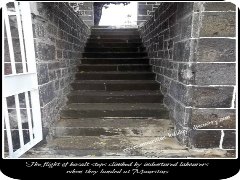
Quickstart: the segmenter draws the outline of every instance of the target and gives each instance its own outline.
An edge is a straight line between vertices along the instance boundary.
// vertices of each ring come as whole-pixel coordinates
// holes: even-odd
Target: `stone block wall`
[[[138,2],[138,8],[137,23],[139,25],[144,24],[144,22],[145,22],[151,17],[154,12],[158,7],[160,3],[161,2]]]
[[[72,8],[85,23],[90,27],[94,25],[94,11],[93,2],[78,2],[76,3],[70,2],[68,3]]]
[[[70,90],[70,83],[74,80],[77,69],[76,65],[80,62],[81,52],[83,52],[87,38],[90,33],[90,29],[88,27],[77,15],[67,3],[55,2],[35,2],[31,4],[34,40],[36,55],[38,79],[40,98],[41,112],[42,118],[44,139],[46,137],[52,124],[58,120],[60,116],[59,114],[60,110],[66,103],[66,96]]]
[[[235,101],[236,95],[236,38],[235,40],[236,18],[235,5],[227,2],[185,2],[169,3],[165,2],[160,4],[151,17],[140,29],[143,42],[148,52],[153,73],[156,73],[156,79],[161,85],[161,90],[164,95],[164,103],[170,111],[170,117],[173,121],[175,125],[175,131],[180,133],[176,136],[180,142],[192,148],[206,148],[235,149],[236,109]]]

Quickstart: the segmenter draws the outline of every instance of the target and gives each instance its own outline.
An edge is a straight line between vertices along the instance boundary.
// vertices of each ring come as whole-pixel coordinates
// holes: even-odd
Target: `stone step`
[[[76,81],[71,84],[72,88],[75,90],[98,90],[113,91],[117,91],[136,90],[159,90],[160,88],[160,84],[153,80],[83,80],[81,81]]]
[[[147,58],[81,58],[81,63],[84,64],[149,64],[149,59]]]
[[[137,71],[151,71],[151,66],[147,64],[114,64],[108,64],[104,65],[100,64],[83,64],[79,66],[78,65],[78,70],[81,71],[87,72],[91,71],[95,72],[104,71]]]
[[[154,80],[155,78],[155,74],[151,72],[83,72],[79,73],[76,73],[76,79],[79,80]]]
[[[87,91],[79,90],[77,91],[72,91],[68,96],[68,102],[71,103],[162,103],[163,101],[163,95],[159,92],[161,91]]]
[[[166,119],[142,118],[122,118],[124,119],[118,118],[83,118],[79,119],[62,119],[58,122],[54,128],[54,137],[73,136],[124,136],[137,137],[141,136],[150,137],[148,136],[154,137],[165,136],[169,133],[173,133],[174,128],[170,120]]]
[[[85,52],[115,52],[113,53],[118,52],[141,52],[145,51],[145,48],[143,47],[103,47],[105,48],[101,47],[90,47],[86,46],[85,48]]]
[[[96,158],[97,155],[102,157],[107,156],[117,157],[118,156],[122,157],[129,156],[136,156],[147,157],[151,156],[162,157],[185,157],[190,155],[186,147],[180,145],[175,138],[171,137],[137,137],[109,137],[103,136],[99,137],[93,136],[75,136],[71,137],[59,137],[52,140],[48,144],[41,148],[31,150],[28,154],[35,154],[35,157],[39,157],[42,155],[52,155],[56,154],[61,156],[78,157],[83,157]],[[145,143],[146,145],[142,144]]]
[[[103,29],[99,30],[101,29],[95,29],[91,31],[91,35],[139,35],[139,31],[135,29],[136,30],[116,30],[112,29],[114,30]]]
[[[92,39],[129,39],[127,40],[136,39],[140,39],[140,35],[139,34],[137,35],[138,34],[133,35],[123,34],[125,35],[121,34],[115,34],[117,35],[108,34],[97,34],[99,35],[93,34],[95,35],[91,34],[89,38]]]
[[[147,53],[145,52],[84,52],[83,55],[83,57],[90,58],[140,58],[140,57],[142,58],[147,57]]]
[[[139,118],[146,117],[152,117],[157,118],[168,119],[168,112],[166,108],[164,107],[162,103],[73,103],[66,106],[65,106],[63,110],[61,112],[61,118],[86,118],[84,117],[91,118],[112,117],[141,117]]]
[[[140,38],[132,39],[117,38],[113,39],[114,38],[110,39],[102,39],[104,38],[99,39],[93,38],[89,38],[87,42],[88,43],[107,43],[109,42],[114,43],[112,42],[117,43],[142,43],[141,39]]]
[[[134,43],[118,42],[120,43],[112,42],[114,43],[108,42],[97,42],[91,43],[87,42],[85,47],[92,48],[101,48],[99,47],[104,48],[104,47],[108,48],[106,47],[117,48],[134,48],[143,47],[142,43],[136,43],[132,42]]]

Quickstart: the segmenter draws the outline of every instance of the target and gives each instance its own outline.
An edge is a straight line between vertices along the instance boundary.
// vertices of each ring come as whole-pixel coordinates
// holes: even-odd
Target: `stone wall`
[[[77,3],[69,2],[69,4],[82,20],[90,27],[94,25],[94,11],[93,2],[79,2]]]
[[[44,138],[45,138],[52,124],[58,120],[60,116],[59,115],[60,109],[66,104],[66,94],[68,94],[70,90],[70,83],[75,79],[75,73],[77,70],[76,65],[80,62],[81,54],[83,51],[87,38],[90,33],[90,30],[87,26],[77,15],[67,3],[56,2],[52,3],[40,2],[31,3],[34,39],[36,55],[38,79],[40,98],[41,111],[42,117]]]
[[[236,58],[235,53],[236,49],[235,30],[236,26],[235,17],[235,5],[227,2],[207,2],[205,3],[180,2],[176,3],[161,3],[159,7],[152,16],[140,29],[143,42],[148,51],[153,72],[156,73],[156,79],[161,85],[161,90],[164,95],[164,103],[170,111],[170,117],[174,122],[178,140],[182,143],[194,148],[208,148],[235,149],[235,126],[236,122],[235,115],[236,108],[235,106],[236,64]]]
[[[137,23],[139,25],[144,24],[148,19],[152,17],[152,15],[154,12],[158,7],[160,3],[161,2],[138,2],[138,8]]]

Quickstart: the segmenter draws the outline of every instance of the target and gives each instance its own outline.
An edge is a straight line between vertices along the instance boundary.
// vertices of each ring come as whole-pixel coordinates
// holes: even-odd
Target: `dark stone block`
[[[174,110],[175,104],[175,102],[173,98],[167,94],[164,98],[163,103],[169,108],[167,109]]]
[[[178,83],[174,81],[172,81],[169,88],[169,92],[172,97],[181,102],[185,105],[189,105],[191,101],[191,99],[192,87],[186,86],[182,84]]]
[[[193,109],[192,112],[191,125],[193,128],[200,129],[234,129],[235,127],[236,121],[236,117],[235,110],[233,109]]]
[[[182,17],[183,18],[191,13],[192,13],[193,9],[193,4],[195,3],[191,2],[178,2],[177,5],[178,6],[177,9],[177,18],[179,21]]]
[[[224,135],[222,147],[224,149],[235,149],[236,147],[236,134],[235,130],[224,130]]]
[[[235,85],[236,83],[236,68],[234,62],[233,64],[225,63],[227,64],[220,63],[222,64],[212,63],[214,64],[206,63],[199,63],[194,65],[194,70],[195,81],[194,83],[198,85]]]
[[[46,84],[45,84],[39,87],[39,91],[40,101],[41,107],[42,107],[50,102],[54,97],[54,90],[53,83],[51,82]]]
[[[193,99],[192,104],[194,107],[207,108],[230,108],[231,106],[233,91],[233,87],[194,87],[193,90]]]
[[[49,81],[48,70],[48,65],[46,64],[37,64],[37,69],[38,83],[39,85],[47,83]]]
[[[192,130],[191,132],[190,130],[191,145],[195,148],[219,148],[221,135],[221,131],[209,130]]]
[[[191,38],[192,24],[192,15],[189,16],[183,19],[181,23],[182,23],[181,28],[181,34],[182,32],[181,36],[181,39],[184,39]]]
[[[199,39],[198,42],[198,47],[195,61],[200,62],[234,62],[236,59],[235,55],[236,47],[236,41],[233,39],[229,39],[223,38],[225,39],[218,38],[220,39],[215,38],[213,39],[207,38],[203,38],[205,39]]]
[[[204,12],[202,20],[202,25],[200,31],[200,37],[235,37],[236,22],[235,21],[235,13],[233,12],[224,12],[226,13],[220,12]]]
[[[41,60],[54,60],[55,58],[55,46],[46,44],[44,43],[39,42],[37,45],[36,50],[37,58]]]
[[[189,61],[190,51],[190,41],[183,41],[185,42],[180,42],[174,43],[173,54],[173,61],[187,62]]]
[[[228,2],[205,2],[204,5],[205,11],[236,11],[236,5],[232,3]]]

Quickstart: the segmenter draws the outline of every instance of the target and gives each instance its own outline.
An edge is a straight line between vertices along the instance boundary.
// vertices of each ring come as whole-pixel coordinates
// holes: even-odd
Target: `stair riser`
[[[77,73],[76,75],[76,79],[79,80],[154,80],[155,76],[154,74],[143,74],[145,73],[139,74],[94,74],[88,73],[90,74],[82,73]]]
[[[83,53],[83,57],[92,58],[134,58],[147,57],[147,53],[96,53],[93,52],[89,53]]]
[[[110,30],[112,31],[106,30],[92,30],[91,35],[139,35],[139,32],[137,31],[131,31],[133,30],[129,31],[118,31]]]
[[[125,48],[135,48],[142,47],[142,43],[106,43],[97,42],[93,43],[88,43],[87,42],[86,47],[91,48],[122,48],[120,47]]]
[[[125,66],[121,65],[117,66],[98,66],[91,65],[87,66],[79,66],[78,69],[80,71],[90,72],[93,71],[93,72],[100,71],[102,72],[107,71],[122,71],[120,72],[129,71],[151,71],[151,67],[148,65],[138,65],[140,66],[135,65],[131,65]]]
[[[61,118],[95,118],[114,117],[145,117],[160,118],[167,119],[168,117],[168,112],[165,110],[160,110],[162,109],[157,110],[153,110],[147,109],[148,110],[142,109],[140,110],[112,110],[114,111],[108,110],[104,110],[106,111],[100,110],[79,110],[81,111],[73,110],[62,110],[61,114]]]
[[[76,95],[69,95],[68,98],[68,103],[162,103],[163,101],[163,97],[160,95],[147,95],[129,96],[98,96]]]
[[[125,34],[127,35],[123,35],[115,34],[117,35],[112,35],[106,34],[108,35],[104,34],[97,34],[99,35],[93,34],[95,35],[90,35],[90,37],[88,38],[95,39],[125,39],[123,40],[129,39],[127,40],[136,39],[140,39],[140,36],[138,35],[131,35]]]
[[[162,130],[161,128],[157,127],[145,127],[117,128],[105,127],[97,128],[93,127],[85,128],[77,127],[73,128],[65,127],[57,127],[55,128],[54,129],[54,135],[55,137],[72,136],[119,136],[136,137],[140,136],[139,137],[145,136],[146,137],[151,137],[156,136],[156,137],[168,135],[167,132],[172,132],[171,129],[166,129]]]
[[[87,43],[110,43],[108,42],[115,43],[113,42],[118,43],[141,43],[141,39],[124,39],[118,38],[120,39],[88,39]]]
[[[87,47],[86,49],[85,47],[85,52],[143,52],[145,49],[143,47],[135,48],[120,48],[122,47],[114,48],[110,48],[112,47],[107,48],[103,48],[97,47],[99,48],[93,48]]]
[[[86,84],[74,83],[71,85],[74,90],[99,90],[114,91],[131,90],[159,90],[160,86],[160,85],[156,83],[150,84]]]
[[[147,59],[81,59],[81,63],[84,64],[149,64],[149,60]]]

